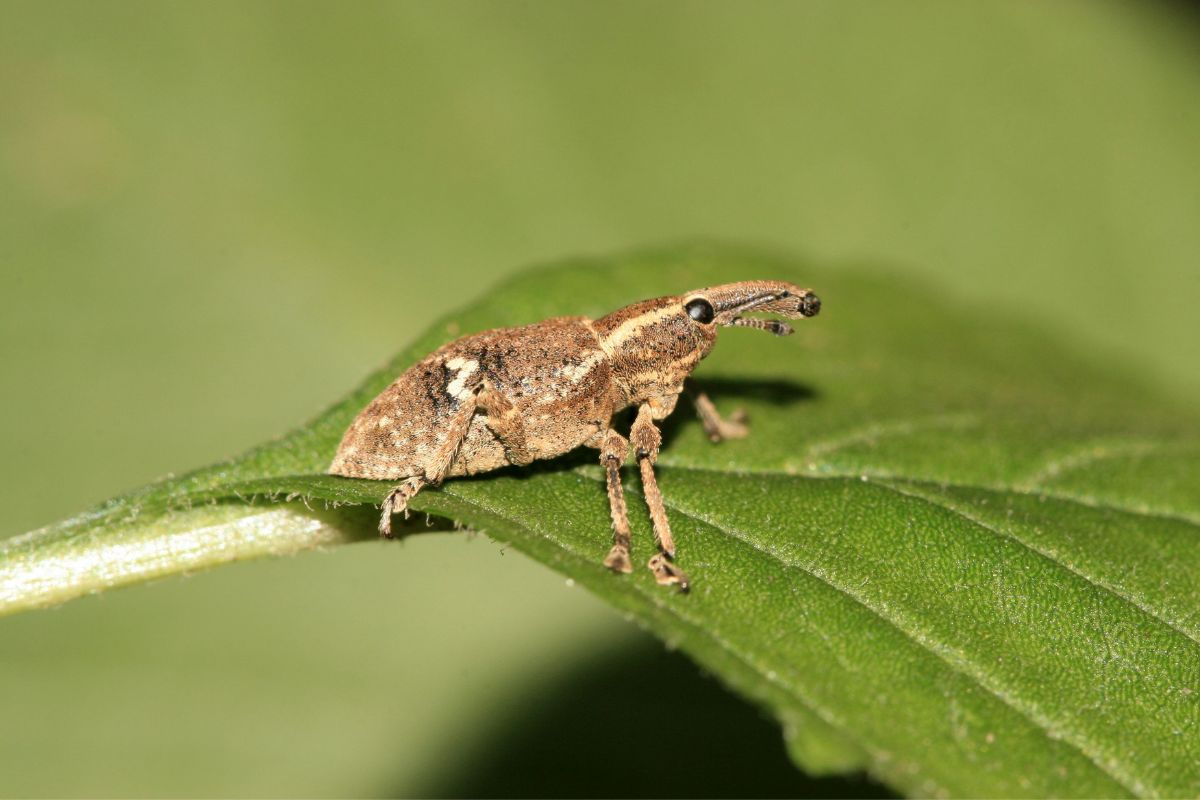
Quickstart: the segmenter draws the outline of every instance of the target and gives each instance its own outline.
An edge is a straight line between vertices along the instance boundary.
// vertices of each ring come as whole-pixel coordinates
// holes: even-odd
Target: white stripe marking
[[[602,337],[604,344],[610,348],[620,344],[626,340],[635,336],[643,329],[661,320],[674,313],[676,309],[672,305],[646,312],[638,316],[625,321],[614,330]]]
[[[457,357],[446,362],[446,367],[456,371],[456,377],[446,386],[446,391],[452,396],[458,399],[464,399],[471,393],[466,387],[467,379],[477,370],[479,365],[476,360]]]

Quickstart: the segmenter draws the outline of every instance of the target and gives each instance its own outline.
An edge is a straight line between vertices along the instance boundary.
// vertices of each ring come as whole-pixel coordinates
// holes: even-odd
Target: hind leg
[[[409,500],[419,492],[427,483],[425,478],[417,476],[408,478],[402,483],[392,489],[383,501],[379,526],[380,534],[386,538],[392,538],[391,518],[394,514],[403,513],[407,519],[407,507]]]
[[[403,512],[407,515],[407,504],[425,485],[438,485],[446,475],[467,435],[477,403],[475,392],[467,392],[461,397],[459,407],[447,423],[447,435],[440,445],[431,454],[423,468],[423,475],[409,477],[390,491],[382,504],[379,531],[385,538],[391,538],[391,516]]]
[[[517,466],[523,466],[532,462],[534,458],[528,447],[525,426],[516,406],[489,382],[485,381],[477,397],[478,407],[486,413],[486,422],[489,428],[504,447],[505,456],[510,464]]]

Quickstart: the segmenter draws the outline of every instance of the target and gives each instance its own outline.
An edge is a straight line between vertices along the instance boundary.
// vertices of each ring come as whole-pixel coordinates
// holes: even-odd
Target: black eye
[[[686,304],[685,308],[690,318],[697,322],[704,324],[712,323],[714,316],[714,310],[710,303],[702,298],[698,298],[691,301]]]

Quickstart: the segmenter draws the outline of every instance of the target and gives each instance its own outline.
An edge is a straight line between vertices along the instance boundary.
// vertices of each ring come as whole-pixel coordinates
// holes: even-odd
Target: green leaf
[[[4,542],[0,551],[0,609],[6,612],[57,603],[83,593],[239,559],[370,538],[385,484],[322,475],[349,420],[392,378],[422,354],[461,333],[569,313],[596,316],[637,299],[738,279],[777,278],[812,286],[826,303],[822,315],[783,341],[754,331],[727,330],[695,378],[724,410],[748,409],[751,437],[712,446],[684,406],[666,423],[659,476],[679,545],[679,562],[695,583],[687,596],[661,589],[646,570],[619,577],[599,565],[610,539],[607,502],[594,450],[525,468],[454,481],[416,497],[406,532],[457,525],[484,531],[585,585],[777,716],[796,762],[815,773],[864,768],[909,793],[963,795],[1195,795],[1200,792],[1200,495],[1195,482],[1200,455],[1197,418],[1139,387],[1122,365],[1067,354],[1014,308],[961,308],[926,289],[868,269],[819,269],[768,253],[695,246],[531,271],[445,321],[315,422],[242,457],[119,497],[93,512]],[[632,469],[625,476],[639,562],[651,554],[651,535]],[[686,701],[663,687],[663,713]],[[1119,324],[1119,309],[1097,309]]]

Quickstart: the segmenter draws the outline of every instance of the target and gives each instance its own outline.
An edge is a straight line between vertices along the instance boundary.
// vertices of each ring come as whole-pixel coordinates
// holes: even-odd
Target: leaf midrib
[[[914,624],[906,626],[831,579],[759,546],[735,527],[706,520],[672,502],[668,496],[666,503],[674,512],[731,537],[741,545],[768,556],[784,569],[802,572],[849,598],[916,644],[921,650],[936,656],[952,670],[966,677],[1047,734],[1070,746],[1102,773],[1129,791],[1139,792],[1136,787],[1145,785],[1132,775],[1119,774],[1105,764],[1095,745],[1087,738],[1062,729],[1034,708],[1027,708],[994,683],[973,660],[963,659],[958,663],[945,652],[948,646]],[[1039,557],[1077,576],[1092,586],[1112,595],[1193,646],[1200,643],[1157,610],[1146,606],[1097,577],[1075,569],[1019,537],[973,517],[941,498],[933,498],[903,489],[901,485],[916,488],[924,486],[1041,496],[1054,495],[1043,491],[1028,492],[1008,487],[934,483],[869,473],[807,475],[772,469],[725,471],[660,461],[664,468],[700,472],[725,477],[732,475],[765,475],[795,481],[859,479],[865,474],[875,485],[902,496],[945,510],[969,524],[1012,541]],[[676,607],[634,582],[639,596],[661,613],[668,614],[762,677],[769,672],[758,667],[731,642],[689,618]],[[829,710],[799,692],[795,684],[780,678],[782,672],[776,669],[775,684],[786,691],[795,702],[856,741],[862,740]],[[591,561],[565,542],[481,503],[450,491],[456,499],[546,539],[581,565]],[[243,481],[223,486],[198,488],[170,498],[166,505],[173,506],[223,494],[243,499]],[[131,510],[129,503],[121,503],[105,509],[87,513],[90,521]],[[573,471],[593,482],[603,482],[586,467],[577,467]],[[1099,506],[1115,512],[1142,517],[1148,515],[1113,506]],[[306,480],[315,476],[313,475],[279,476],[274,481]],[[1170,518],[1200,528],[1192,519]],[[1055,497],[1062,502],[1077,503],[1075,498]],[[312,493],[307,486],[312,497],[337,502]]]

